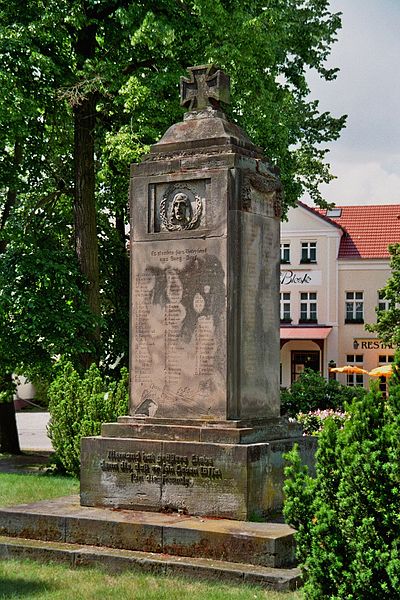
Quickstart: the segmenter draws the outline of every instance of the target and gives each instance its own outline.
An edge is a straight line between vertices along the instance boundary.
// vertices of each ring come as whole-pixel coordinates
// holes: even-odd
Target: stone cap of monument
[[[236,151],[259,158],[263,157],[263,150],[254,144],[239,126],[229,121],[221,108],[221,102],[229,103],[229,77],[213,65],[202,65],[188,68],[190,78],[181,77],[180,89],[181,93],[181,105],[189,108],[189,112],[185,113],[183,121],[172,125],[158,142],[151,147],[149,159],[154,160],[160,155],[182,152],[207,152],[213,148],[217,151]]]

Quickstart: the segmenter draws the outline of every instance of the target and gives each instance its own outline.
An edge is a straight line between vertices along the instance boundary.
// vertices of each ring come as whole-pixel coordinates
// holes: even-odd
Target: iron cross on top
[[[204,65],[200,66],[188,67],[190,78],[180,77],[180,83],[181,105],[187,107],[189,111],[196,110],[201,110],[211,105],[215,108],[219,108],[220,102],[229,103],[230,95],[230,78],[221,70],[217,70],[214,65]]]

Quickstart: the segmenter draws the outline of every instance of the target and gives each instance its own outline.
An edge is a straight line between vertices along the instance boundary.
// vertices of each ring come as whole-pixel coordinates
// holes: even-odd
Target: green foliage
[[[366,392],[364,388],[346,386],[333,379],[328,381],[318,373],[310,369],[306,369],[300,376],[297,381],[293,382],[290,388],[281,390],[281,412],[291,417],[295,417],[299,413],[305,413],[328,409],[343,411],[346,402],[350,402],[355,397],[362,397]]]
[[[232,104],[228,112],[279,167],[285,191],[284,211],[308,190],[317,203],[323,203],[317,188],[332,177],[325,161],[326,145],[338,137],[345,120],[320,111],[316,100],[310,99],[306,73],[312,69],[329,81],[337,74],[325,64],[341,24],[340,15],[330,12],[328,0],[306,0],[300,3],[289,0],[189,0],[185,2],[127,2],[123,0],[70,0],[31,1],[2,3],[0,17],[0,255],[8,247],[0,268],[0,370],[47,375],[54,355],[67,354],[77,367],[79,356],[100,356],[104,365],[127,364],[129,291],[128,259],[125,245],[126,205],[129,161],[138,161],[171,124],[182,118],[177,85],[187,66],[213,62],[228,71],[232,82]],[[101,320],[97,322],[87,305],[88,282],[81,275],[75,254],[73,202],[76,187],[73,164],[81,164],[74,145],[74,109],[90,98],[96,98],[96,122],[94,126],[96,187],[97,231],[99,243]],[[93,336],[100,329],[100,348],[93,348]]]
[[[384,288],[380,290],[383,294],[382,299],[389,302],[389,306],[388,310],[379,310],[379,307],[376,308],[377,316],[377,323],[365,325],[367,330],[376,333],[383,342],[396,348],[400,346],[400,242],[389,246],[391,274]]]
[[[121,369],[121,378],[117,381],[112,381],[107,377],[103,377],[98,367],[94,364],[81,377],[69,361],[61,360],[56,367],[57,373],[48,391],[49,401],[49,410],[51,417],[49,425],[49,436],[54,447],[57,459],[64,470],[71,475],[79,476],[80,464],[80,441],[83,436],[91,436],[100,435],[101,423],[115,421],[118,416],[128,413],[128,373],[126,369]]]
[[[16,384],[14,380],[11,376],[7,375],[5,376],[0,376],[0,403],[12,403],[16,389]]]
[[[27,215],[22,207],[15,211],[9,223],[12,234],[5,250],[0,256],[0,368],[5,372],[23,373],[33,378],[40,376],[49,378],[54,356],[62,354],[76,360],[80,353],[90,351],[89,334],[95,327],[95,320],[88,309],[82,289],[83,282],[70,241],[64,232],[68,227],[68,214],[60,214],[56,217],[53,211],[37,209],[26,223]]]
[[[349,416],[341,429],[334,419],[328,418],[320,435],[316,461],[316,475],[313,479],[301,463],[297,448],[286,456],[289,462],[284,489],[287,498],[284,510],[286,521],[297,529],[298,556],[304,573],[306,597],[310,599],[357,600],[361,598],[369,600],[391,600],[400,596],[400,561],[399,548],[400,514],[398,509],[400,497],[400,380],[395,374],[390,385],[390,392],[387,398],[382,395],[375,381],[368,395],[356,399],[346,407]]]

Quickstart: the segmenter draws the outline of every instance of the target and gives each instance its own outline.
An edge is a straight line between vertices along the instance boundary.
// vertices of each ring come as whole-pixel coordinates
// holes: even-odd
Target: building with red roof
[[[385,304],[379,293],[390,275],[389,255],[388,246],[400,241],[400,205],[337,206],[332,209],[315,209],[299,201],[298,207],[289,210],[288,219],[281,227],[281,283],[280,296],[281,318],[281,384],[287,388],[306,367],[311,368],[328,376],[329,366],[334,363],[339,366],[353,364],[368,371],[377,366],[393,360],[394,349],[387,347],[371,333],[365,331],[365,324],[376,322],[376,307],[384,308]],[[338,375],[343,384],[368,386],[369,377],[361,374]]]

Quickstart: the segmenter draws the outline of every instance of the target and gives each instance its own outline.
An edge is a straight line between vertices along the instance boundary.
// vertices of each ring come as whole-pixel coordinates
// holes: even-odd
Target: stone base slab
[[[259,586],[280,591],[294,590],[301,585],[301,577],[299,568],[280,569],[268,567],[254,566],[244,563],[233,563],[211,559],[197,558],[186,558],[135,551],[113,549],[93,546],[51,542],[4,537],[0,537],[0,559],[30,559],[42,561],[55,561],[63,563],[72,568],[81,566],[90,567],[100,567],[112,572],[130,571],[144,573],[185,576],[191,578],[224,581],[238,584],[242,583]]]
[[[180,556],[223,560],[233,563],[244,563],[266,567],[281,568],[293,565],[295,558],[294,530],[285,524],[244,522],[221,519],[207,519],[175,514],[164,514],[126,510],[114,510],[103,508],[80,507],[77,495],[28,505],[20,505],[0,509],[0,535],[71,544],[81,544]]]
[[[288,421],[288,419],[280,417],[267,419],[227,421],[192,419],[175,419],[133,416],[118,417],[118,423],[106,423],[102,425],[102,437],[110,437],[169,440],[178,441],[192,441],[210,443],[250,444],[289,438],[297,438],[302,435],[302,428],[300,424]]]
[[[276,440],[265,443],[241,444],[214,443],[121,437],[93,437],[82,439],[81,454],[81,505],[86,506],[96,506],[138,510],[180,512],[184,514],[244,520],[253,520],[267,517],[281,510],[283,502],[284,453],[290,450],[295,442],[299,444],[305,463],[312,464],[315,447],[315,439],[305,437]],[[122,423],[116,427],[125,427]]]

